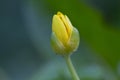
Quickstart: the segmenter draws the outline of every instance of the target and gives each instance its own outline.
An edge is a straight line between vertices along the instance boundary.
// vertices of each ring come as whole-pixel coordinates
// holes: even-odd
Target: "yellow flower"
[[[57,54],[65,55],[69,54],[73,52],[78,48],[79,42],[79,34],[78,30],[74,27],[72,25],[69,19],[66,15],[64,15],[60,12],[59,12],[53,16],[52,25],[52,30],[51,43],[52,47]]]

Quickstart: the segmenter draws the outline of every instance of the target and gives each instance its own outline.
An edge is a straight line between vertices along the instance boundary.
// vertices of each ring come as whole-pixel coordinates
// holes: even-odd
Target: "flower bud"
[[[79,34],[78,30],[74,27],[72,25],[69,19],[66,15],[64,15],[60,12],[59,12],[53,16],[52,25],[52,31],[51,40],[51,44],[53,49],[56,53],[57,54],[64,55],[68,55],[73,52],[76,51],[76,50],[78,47],[80,39],[79,38]]]

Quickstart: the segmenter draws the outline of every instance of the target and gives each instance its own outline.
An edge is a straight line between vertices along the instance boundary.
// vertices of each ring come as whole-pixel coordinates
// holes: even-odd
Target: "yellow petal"
[[[68,36],[65,25],[64,25],[62,21],[58,15],[54,15],[53,18],[52,27],[52,31],[55,32],[56,35],[59,40],[65,45],[66,44],[68,40]]]
[[[69,37],[69,39],[72,33],[73,27],[68,17],[65,15],[65,19],[67,20],[65,20],[67,25],[67,29]]]
[[[57,13],[57,14],[53,16],[52,28],[51,43],[52,46],[54,50],[57,54],[64,55],[68,55],[73,52],[76,51],[77,47],[78,49],[79,41],[80,41],[79,38],[79,34],[78,30],[74,27],[72,25],[69,19],[66,15],[64,15],[60,12]]]
[[[68,39],[69,38],[72,32],[72,28],[73,28],[71,23],[69,19],[66,15],[64,15],[60,12],[58,12],[57,15],[59,16],[65,27],[68,35]]]

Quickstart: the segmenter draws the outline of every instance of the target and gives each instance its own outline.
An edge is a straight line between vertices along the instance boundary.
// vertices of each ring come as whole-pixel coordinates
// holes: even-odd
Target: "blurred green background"
[[[72,56],[72,60],[78,74],[82,80],[120,80],[120,0],[0,0],[0,80],[72,80],[64,60],[61,56],[55,55],[51,48],[50,43],[51,29],[52,19],[53,15],[57,13],[57,11],[61,11],[62,13],[67,15],[70,19],[72,23],[79,31],[81,40],[79,48]]]

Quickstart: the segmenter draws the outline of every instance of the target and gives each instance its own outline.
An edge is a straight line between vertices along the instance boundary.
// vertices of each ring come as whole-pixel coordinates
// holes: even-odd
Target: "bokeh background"
[[[56,11],[60,11],[65,14],[69,17],[73,25],[79,30],[81,39],[79,48],[71,57],[74,65],[78,74],[82,80],[120,80],[120,0],[0,0],[0,80],[72,80],[64,60],[61,56],[55,55],[51,48],[50,43],[52,16],[58,12]]]

